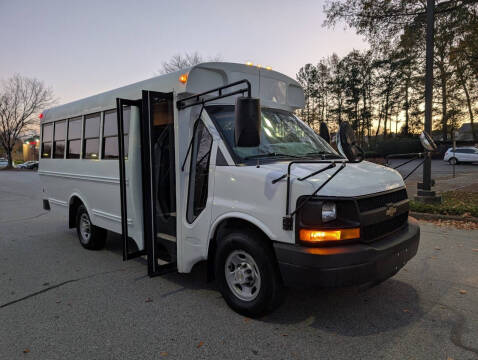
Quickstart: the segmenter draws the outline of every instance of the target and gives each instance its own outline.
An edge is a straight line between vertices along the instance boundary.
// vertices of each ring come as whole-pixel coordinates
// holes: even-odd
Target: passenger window
[[[194,133],[194,137],[192,149],[191,163],[191,167],[189,179],[188,205],[187,214],[187,219],[189,223],[192,223],[206,206],[208,191],[208,181],[210,156],[212,145],[212,137],[202,121],[199,121],[196,125]]]
[[[45,124],[43,125],[42,138],[42,150],[41,157],[44,158],[50,158],[51,156],[52,149],[53,131],[53,124]]]
[[[118,159],[118,139],[117,118],[117,114],[116,110],[109,110],[104,113],[103,138],[103,145],[102,143],[103,151],[102,159]],[[128,150],[130,115],[131,107],[124,107],[123,112],[123,118],[125,154],[126,159],[128,155]]]
[[[99,143],[100,121],[100,113],[85,115],[84,143],[83,152],[83,159],[98,159],[99,153]]]
[[[67,149],[67,153],[66,157],[72,159],[79,159],[81,151],[81,140],[82,120],[81,116],[76,118],[70,119],[68,121],[68,126]]]
[[[63,121],[59,121],[55,122],[54,129],[53,155],[53,158],[64,158],[65,148],[66,122],[64,119]]]

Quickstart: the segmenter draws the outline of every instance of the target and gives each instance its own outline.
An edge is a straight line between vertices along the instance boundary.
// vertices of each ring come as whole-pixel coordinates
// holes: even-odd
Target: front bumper
[[[353,244],[342,246],[315,248],[281,243],[274,243],[274,248],[283,280],[286,285],[312,286],[323,287],[338,287],[380,282],[394,275],[417,253],[420,235],[420,229],[416,220],[409,218],[406,226],[395,233],[369,244]]]

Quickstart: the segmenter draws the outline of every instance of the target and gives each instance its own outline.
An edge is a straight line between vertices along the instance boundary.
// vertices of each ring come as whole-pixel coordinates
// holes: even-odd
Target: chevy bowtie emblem
[[[396,214],[397,210],[397,207],[393,204],[387,204],[386,213],[385,211],[386,216],[392,217]]]

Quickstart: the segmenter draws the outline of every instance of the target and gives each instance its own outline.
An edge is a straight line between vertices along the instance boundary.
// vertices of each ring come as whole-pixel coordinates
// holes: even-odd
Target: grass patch
[[[418,202],[414,200],[410,200],[410,207],[411,211],[417,212],[437,214],[448,215],[460,215],[478,217],[478,192],[451,191],[442,193],[442,204],[429,204]]]

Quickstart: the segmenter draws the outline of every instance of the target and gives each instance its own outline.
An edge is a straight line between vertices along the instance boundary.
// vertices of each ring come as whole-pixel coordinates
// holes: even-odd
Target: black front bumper
[[[306,247],[298,245],[279,243],[274,243],[274,247],[283,280],[286,285],[290,285],[326,287],[338,287],[380,282],[394,275],[417,253],[420,235],[420,229],[416,220],[409,218],[406,226],[390,235],[372,243],[366,244],[359,243],[336,247]]]

